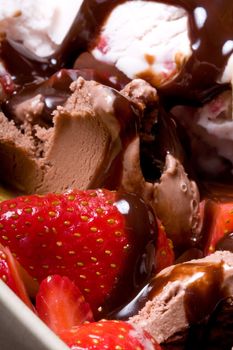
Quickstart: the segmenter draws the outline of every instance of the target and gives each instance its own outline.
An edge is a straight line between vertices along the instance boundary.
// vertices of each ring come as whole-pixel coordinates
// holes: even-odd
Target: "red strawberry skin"
[[[70,329],[74,326],[80,325],[86,321],[92,322],[94,320],[92,312],[88,303],[86,303],[84,298],[77,286],[66,277],[62,277],[58,275],[48,276],[41,284],[36,299],[36,308],[38,316],[57,334],[61,331],[66,329]]]
[[[128,323],[121,321],[109,321],[103,320],[98,322],[85,324],[80,327],[74,327],[68,331],[61,332],[60,336],[65,343],[73,350],[111,350],[115,349],[124,350],[161,350],[161,348],[155,340],[147,333],[140,329],[136,329]]]
[[[216,250],[216,246],[219,241],[226,235],[233,232],[233,203],[231,202],[222,203],[220,202],[208,201],[206,204],[206,221],[208,221],[206,224],[207,228],[205,233],[208,237],[207,241],[205,245],[205,249],[204,252],[206,256],[212,253]]]
[[[175,260],[175,255],[174,253],[172,241],[168,239],[163,225],[158,221],[158,236],[156,246],[155,264],[156,268],[156,273],[157,273],[163,269],[173,264]]]
[[[7,249],[1,246],[0,249],[0,277],[17,295],[18,290],[17,285],[12,275],[11,270],[9,264],[9,254],[7,254]]]
[[[4,281],[12,290],[16,294],[17,294],[26,305],[33,310],[34,310],[29,298],[23,281],[21,278],[21,274],[20,267],[18,263],[14,258],[8,248],[4,247],[0,244],[0,279]],[[33,282],[31,278],[31,282],[33,285]]]
[[[127,271],[128,276],[131,276],[139,255],[144,255],[144,247],[152,238],[154,234],[153,230],[146,229],[139,233],[135,232],[139,227],[138,223],[135,230],[127,226],[126,216],[122,214],[115,204],[119,199],[117,193],[105,190],[73,191],[63,194],[50,194],[43,196],[36,195],[20,197],[0,203],[0,240],[3,244],[8,245],[24,268],[35,278],[40,282],[49,275],[57,274],[68,277],[75,282],[91,306],[93,312],[97,314],[97,310],[108,299],[122,275]],[[138,212],[133,221],[138,222],[144,222],[145,218],[141,219]],[[139,200],[136,206],[139,212],[143,211]]]

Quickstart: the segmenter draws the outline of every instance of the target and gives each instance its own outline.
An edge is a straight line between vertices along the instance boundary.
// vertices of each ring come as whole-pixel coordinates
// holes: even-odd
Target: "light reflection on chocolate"
[[[133,249],[129,246],[129,258],[125,267],[124,274],[117,282],[117,284],[114,288],[110,299],[106,301],[99,313],[98,317],[100,318],[105,317],[112,310],[128,300],[134,292],[139,290],[143,285],[150,280],[154,272],[154,266],[155,242],[157,238],[157,228],[154,216],[150,208],[148,208],[144,201],[134,194],[120,193],[118,195],[118,199],[114,205],[117,206],[118,210],[124,215],[129,236],[133,243]]]
[[[223,263],[200,263],[185,263],[174,266],[171,272],[160,274],[156,276],[125,306],[114,313],[110,315],[110,317],[120,319],[127,319],[132,316],[137,314],[141,308],[145,305],[147,301],[157,297],[161,293],[168,283],[179,281],[185,286],[185,292],[184,301],[187,320],[190,324],[195,324],[202,321],[211,314],[221,299],[227,296],[227,290],[223,286]]]
[[[160,90],[160,93],[165,99],[169,97],[169,104],[173,104],[181,101],[203,102],[209,99],[218,92],[227,86],[220,85],[218,81],[233,50],[232,44],[233,36],[233,19],[232,14],[233,8],[233,4],[231,0],[224,0],[220,2],[216,0],[210,2],[205,0],[192,0],[188,1],[178,0],[173,1],[169,0],[164,0],[160,2],[170,5],[183,7],[187,11],[189,18],[189,34],[191,42],[192,54],[176,79]],[[62,44],[53,56],[41,59],[29,53],[18,44],[3,42],[1,49],[1,56],[7,62],[10,72],[16,77],[16,81],[25,83],[27,79],[31,80],[50,75],[52,71],[55,71],[63,67],[71,67],[78,56],[89,48],[94,45],[96,39],[105,21],[113,9],[119,4],[123,4],[126,0],[115,0],[110,2],[106,0],[101,1],[85,0],[82,5],[71,27]],[[17,65],[14,64],[16,59]]]

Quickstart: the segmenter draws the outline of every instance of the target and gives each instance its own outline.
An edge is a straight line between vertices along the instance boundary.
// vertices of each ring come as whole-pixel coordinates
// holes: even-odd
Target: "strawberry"
[[[143,202],[134,195],[120,194],[106,190],[96,190],[82,191],[75,190],[62,194],[48,194],[44,196],[35,195],[19,197],[0,203],[0,242],[7,244],[25,269],[40,282],[48,276],[56,274],[69,277],[79,287],[85,298],[89,302],[94,313],[102,311],[105,301],[108,308],[118,307],[120,289],[122,298],[127,298],[132,291],[139,275],[141,284],[151,275],[153,266],[149,266],[145,259],[147,247],[155,237],[152,224],[152,216],[148,214],[147,208]],[[142,263],[146,268],[141,269]],[[140,268],[141,273],[137,273]]]
[[[27,306],[33,310],[33,308],[28,296],[23,282],[21,278],[19,266],[18,262],[15,260],[10,251],[7,247],[2,247],[4,246],[0,245],[0,279],[6,283],[21,299]]]
[[[114,349],[119,350],[147,350],[161,350],[161,348],[155,340],[146,332],[138,328],[134,328],[131,324],[121,321],[112,321],[102,320],[98,322],[84,324],[79,327],[74,327],[67,331],[61,332],[60,336],[65,343],[73,350],[110,350]]]
[[[38,315],[55,333],[59,333],[60,330],[70,329],[74,326],[80,325],[85,321],[94,321],[92,312],[88,303],[86,303],[84,298],[76,285],[66,277],[62,277],[58,275],[54,275],[48,277],[42,281],[36,299],[36,308]]]
[[[172,241],[169,239],[167,237],[164,227],[158,219],[158,235],[157,242],[155,259],[156,273],[157,273],[163,269],[173,264],[175,259],[175,258]]]
[[[204,250],[205,255],[211,254],[215,251],[216,245],[221,238],[230,233],[233,232],[233,202],[227,202],[223,203],[219,202],[208,201],[206,205],[206,212],[208,223],[207,233],[208,237],[207,242],[205,246],[205,252]]]

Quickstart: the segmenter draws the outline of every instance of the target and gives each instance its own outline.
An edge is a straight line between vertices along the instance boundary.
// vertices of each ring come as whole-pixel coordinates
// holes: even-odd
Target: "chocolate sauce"
[[[188,335],[187,339],[184,339],[183,344],[179,347],[175,347],[174,344],[170,344],[170,346],[164,346],[164,350],[220,350],[231,350],[233,345],[233,297],[228,297],[223,299],[219,302],[211,316],[205,324],[202,323],[191,326]]]
[[[52,75],[49,79],[41,82],[36,81],[30,84],[27,84],[24,86],[15,94],[9,100],[2,104],[2,109],[4,113],[8,116],[13,116],[17,124],[18,121],[17,109],[20,104],[40,94],[42,96],[44,103],[44,107],[42,113],[40,117],[40,123],[44,122],[49,125],[52,125],[52,113],[58,105],[63,105],[70,95],[71,93],[70,88],[70,84],[81,76],[88,80],[89,76],[85,72],[81,72],[77,70],[69,70],[63,69]]]
[[[218,242],[216,246],[216,250],[220,250],[225,251],[223,250],[229,251],[233,253],[233,234],[232,232],[226,235],[220,240]]]
[[[19,104],[39,94],[43,96],[45,104],[41,118],[46,123],[51,124],[52,120],[52,113],[58,105],[63,105],[71,94],[70,88],[70,84],[74,81],[78,79],[78,77],[82,77],[86,80],[93,80],[118,90],[122,89],[130,80],[122,73],[118,74],[117,69],[113,66],[99,62],[87,52],[79,57],[75,64],[75,69],[62,69],[55,73],[47,79],[39,80],[35,80],[34,82],[28,83],[19,88],[17,92],[9,99],[4,103],[2,103],[2,109],[5,114],[11,116],[16,115],[15,110]],[[31,70],[29,65],[29,71],[33,76],[33,70]],[[23,78],[27,79],[28,75]]]
[[[223,287],[223,268],[222,263],[218,264],[206,263],[182,263],[184,264],[174,266],[170,273],[159,275],[153,278],[148,285],[143,288],[128,304],[111,315],[111,317],[122,319],[127,319],[132,316],[137,314],[141,308],[145,305],[147,301],[152,299],[159,295],[169,282],[178,281],[185,284],[185,281],[189,281],[185,289],[184,304],[187,319],[190,325],[198,323],[209,317],[221,299],[227,296],[227,291]]]
[[[9,39],[7,41],[6,39],[0,42],[0,58],[2,59],[7,70],[11,75],[15,84],[20,88],[22,85],[36,81],[41,81],[48,77],[52,74],[57,71],[50,65],[50,61],[46,58],[42,58],[37,56],[26,49],[20,44],[13,41]]]
[[[151,130],[150,138],[141,139],[140,148],[141,158],[141,166],[144,178],[147,180],[145,181],[153,182],[158,181],[164,169],[166,156],[169,152],[171,154],[183,164],[184,164],[185,160],[185,154],[180,141],[181,137],[180,129],[174,119],[172,115],[167,112],[161,107],[155,110],[157,114],[156,119],[151,126]],[[148,114],[151,111],[145,111],[145,115],[142,122],[143,123],[145,119],[145,125],[149,119]],[[143,128],[143,124],[140,132],[144,132]],[[149,128],[146,125],[145,128]]]
[[[159,294],[167,284],[169,282],[178,280],[183,281],[190,278],[193,282],[190,281],[185,291],[184,304],[188,321],[191,324],[201,321],[212,312],[219,301],[222,297],[223,268],[221,264],[195,263],[197,264],[185,263],[184,264],[175,266],[170,274],[156,277],[151,282],[153,286],[149,295],[150,300]]]
[[[19,101],[24,98],[24,94],[30,90],[30,94],[37,93],[41,89],[45,89],[45,102],[44,119],[50,120],[52,111],[58,104],[62,104],[69,93],[65,81],[62,88],[58,88],[54,85],[54,92],[46,94],[47,82],[38,88],[41,80],[47,80],[50,75],[63,67],[72,68],[75,61],[75,68],[79,68],[81,76],[98,81],[112,87],[121,88],[128,82],[127,78],[113,66],[103,63],[99,64],[87,51],[93,47],[104,24],[110,14],[115,7],[126,2],[126,0],[103,1],[91,0],[84,0],[74,21],[61,46],[53,55],[45,58],[38,57],[25,49],[21,44],[9,40],[1,42],[0,55],[6,64],[7,68],[14,78],[14,82],[20,86],[31,83],[30,86],[16,91],[15,96],[7,102],[6,109],[3,105],[4,112],[12,112],[15,101]],[[181,103],[204,103],[222,90],[229,87],[224,84],[219,84],[219,80],[230,56],[233,51],[233,4],[231,0],[215,0],[211,1],[205,0],[164,0],[160,3],[181,7],[187,11],[189,22],[189,34],[192,51],[192,55],[184,65],[181,72],[173,81],[159,89],[159,93],[164,106],[170,106]],[[151,173],[158,174],[158,160],[152,149],[151,154],[142,166],[143,169],[147,169],[147,163],[152,164],[153,172],[145,170],[147,179]]]
[[[211,1],[205,0],[165,0],[160,2],[184,8],[187,11],[189,19],[189,34],[191,42],[192,54],[176,79],[166,86],[160,89],[160,94],[165,100],[169,100],[169,104],[176,104],[180,102],[205,102],[228,86],[219,84],[218,81],[233,50],[233,4],[231,0],[215,0]],[[37,78],[41,75],[47,75],[52,70],[56,71],[62,67],[71,67],[79,54],[86,51],[94,45],[98,35],[107,18],[116,6],[127,1],[125,0],[115,0],[111,1],[105,0],[100,1],[94,0],[85,0],[82,4],[80,9],[71,27],[62,44],[55,54],[49,57],[42,59],[30,54],[24,50],[19,45],[3,43],[1,50],[1,56],[5,59],[12,74],[16,76],[16,81],[25,81],[25,77]],[[16,58],[18,63],[14,66],[15,60]],[[17,77],[16,73],[21,75]],[[10,45],[12,49],[10,53]]]
[[[184,100],[184,98],[192,101],[196,99],[203,102],[210,98],[222,88],[217,81],[219,79],[230,56],[233,51],[233,4],[231,0],[225,0],[221,1],[217,0],[210,1],[206,0],[165,0],[159,2],[182,7],[187,11],[189,18],[189,34],[191,42],[192,51],[192,55],[182,71],[175,81],[168,85],[165,89],[161,89],[162,94],[171,98]],[[55,55],[57,61],[63,61],[73,56],[74,58],[80,52],[93,45],[96,37],[99,33],[105,21],[111,12],[116,6],[125,2],[121,0],[110,1],[106,0],[101,1],[85,0],[72,26],[61,47]]]
[[[196,349],[205,350],[231,350],[233,346],[233,296],[222,299],[219,303],[216,308],[214,312],[211,316],[204,330],[202,339],[201,343],[198,347],[194,348],[186,348],[192,350]]]
[[[117,195],[119,199],[114,204],[123,215],[124,215],[126,223],[126,229],[128,232],[128,236],[132,243],[132,247],[126,247],[130,253],[127,260],[127,264],[124,268],[124,276],[119,279],[115,288],[111,294],[111,298],[104,304],[98,315],[99,318],[106,317],[109,312],[129,300],[134,292],[140,290],[151,278],[155,270],[154,264],[155,248],[155,244],[157,237],[157,227],[154,215],[152,211],[144,202],[144,201],[134,194],[121,193]]]
[[[217,83],[223,72],[227,62],[233,51],[233,4],[231,0],[217,1],[200,0],[186,1],[177,1],[171,1],[175,5],[179,5],[183,7],[188,11],[189,17],[189,34],[191,41],[192,55],[185,65],[178,77],[172,83],[165,87],[162,91],[164,95],[173,99],[175,104],[185,100],[189,102],[195,100],[203,103],[209,100],[215,95],[228,86]]]
[[[52,123],[52,113],[58,105],[62,106],[66,101],[71,94],[70,86],[72,82],[76,81],[79,77],[83,77],[86,80],[96,80],[95,74],[92,70],[84,69],[61,69],[50,77],[51,78],[46,79],[41,82],[36,81],[31,83],[24,86],[7,101],[2,104],[2,109],[5,114],[9,116],[16,116],[16,123],[17,121],[17,115],[16,110],[19,105],[24,102],[40,94],[42,95],[43,99],[45,105],[41,116],[41,120],[49,125],[53,124]]]
[[[119,189],[121,183],[123,171],[123,161],[124,153],[128,146],[138,134],[139,122],[139,116],[138,112],[134,107],[130,101],[115,90],[112,89],[112,93],[115,97],[113,105],[114,111],[114,116],[119,124],[120,130],[118,137],[110,143],[108,151],[108,155],[102,165],[98,176],[95,177],[94,181],[90,184],[90,188],[95,188],[102,187],[114,190],[115,189]]]
[[[190,248],[183,253],[175,260],[175,264],[182,263],[192,260],[196,259],[200,259],[204,257],[203,251],[197,248]]]
[[[85,72],[89,72],[91,78],[88,80],[94,80],[100,83],[119,90],[123,89],[130,81],[130,80],[125,74],[120,71],[112,64],[105,63],[98,60],[88,52],[83,52],[77,59],[74,64],[74,68]]]

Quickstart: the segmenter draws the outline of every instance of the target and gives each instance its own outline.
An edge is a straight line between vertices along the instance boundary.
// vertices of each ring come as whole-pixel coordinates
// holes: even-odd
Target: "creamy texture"
[[[0,152],[2,164],[2,177],[5,181],[26,193],[62,192],[70,188],[86,189],[96,187],[104,187],[115,188],[120,186],[122,177],[124,152],[126,145],[132,141],[136,135],[136,126],[138,122],[138,116],[134,112],[130,101],[116,91],[110,88],[92,81],[88,82],[81,78],[71,84],[71,95],[63,106],[58,106],[55,111],[51,126],[46,125],[41,117],[44,108],[45,100],[44,96],[40,94],[26,100],[15,106],[15,122],[9,122],[2,113],[1,119]]]
[[[134,1],[125,3],[116,7],[112,12],[104,25],[96,46],[92,51],[95,57],[99,60],[114,64],[119,70],[124,72],[130,79],[141,77],[151,82],[155,87],[168,81],[177,75],[184,63],[191,54],[191,50],[188,35],[188,19],[187,14],[183,9],[155,2]]]
[[[183,167],[178,160],[176,160],[173,156],[168,154],[166,157],[165,168],[159,182],[154,184],[153,205],[158,216],[161,220],[169,237],[172,239],[176,248],[181,247],[186,247],[195,246],[201,237],[202,221],[200,215],[200,208],[199,204],[200,200],[199,192],[196,183],[190,180],[189,179]]]
[[[144,299],[143,294],[133,301],[135,306],[144,300],[145,305],[136,315],[130,318],[130,322],[143,328],[152,334],[160,343],[167,342],[171,342],[172,338],[182,337],[183,333],[187,332],[191,324],[202,321],[211,314],[215,307],[221,299],[232,295],[233,291],[232,283],[233,273],[233,254],[229,252],[217,252],[207,257],[199,260],[193,260],[189,262],[169,267],[156,276],[144,290]],[[145,298],[146,293],[149,300]],[[129,308],[134,306],[129,304]]]
[[[27,0],[1,0],[0,15],[1,30],[6,32],[9,38],[22,42],[24,46],[40,56],[47,56],[55,51],[61,43],[77,13],[83,0],[69,0],[67,3],[62,0],[39,0],[35,1]]]

